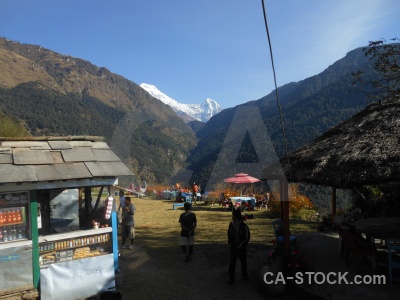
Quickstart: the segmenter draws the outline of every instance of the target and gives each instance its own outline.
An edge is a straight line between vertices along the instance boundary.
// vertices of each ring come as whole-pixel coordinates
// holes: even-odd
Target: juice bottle
[[[21,213],[19,209],[16,211],[16,220],[17,222],[21,222],[22,220]]]
[[[5,223],[12,223],[12,212],[9,210],[7,213],[7,222]]]
[[[4,223],[3,219],[4,221],[3,216],[3,212],[0,212],[0,224],[3,224]]]
[[[26,219],[25,212],[25,207],[22,207],[21,212],[22,221],[24,224]]]

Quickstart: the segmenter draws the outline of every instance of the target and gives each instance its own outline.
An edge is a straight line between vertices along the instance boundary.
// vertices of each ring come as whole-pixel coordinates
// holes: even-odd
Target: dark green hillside
[[[189,125],[191,129],[196,133],[200,130],[205,126],[205,123],[200,121],[191,121],[187,123],[188,127]]]
[[[329,129],[346,120],[361,110],[366,107],[365,95],[361,93],[353,93],[348,91],[347,87],[351,85],[352,79],[349,74],[340,80],[322,89],[317,93],[312,96],[306,98],[299,102],[284,109],[283,112],[285,131],[287,139],[289,152],[294,150],[321,135]],[[282,138],[280,123],[280,119],[277,114],[266,119],[265,122],[271,137],[277,144],[281,144]],[[278,151],[278,156],[281,157],[286,153]]]
[[[109,107],[98,101],[88,96],[81,98],[73,94],[61,94],[53,90],[44,89],[40,83],[36,82],[29,82],[10,89],[0,89],[0,103],[2,111],[8,115],[12,115],[25,122],[30,131],[33,136],[44,135],[103,135],[109,139],[118,120],[123,116],[123,112],[117,110]]]
[[[292,151],[324,133],[329,129],[352,116],[366,106],[365,95],[362,86],[353,87],[354,78],[351,73],[361,69],[371,76],[375,76],[370,63],[366,58],[361,48],[349,52],[343,59],[336,62],[321,73],[296,83],[290,83],[279,88],[279,94],[288,148],[288,152]],[[213,165],[217,158],[236,109],[231,107],[212,117],[201,130],[196,134],[201,140],[196,148],[192,150],[189,160],[190,167],[194,172],[194,176],[198,182],[200,177],[206,183],[213,169]],[[282,158],[285,154],[285,148],[279,114],[274,92],[258,100],[248,102],[240,106],[255,106],[259,109],[277,154]],[[246,153],[243,146],[238,156],[254,162],[258,159],[252,154]],[[218,170],[220,174],[224,170]],[[246,144],[246,140],[242,143]]]
[[[17,120],[14,118],[4,115],[0,110],[0,137],[24,137],[29,136],[29,134],[25,127]]]

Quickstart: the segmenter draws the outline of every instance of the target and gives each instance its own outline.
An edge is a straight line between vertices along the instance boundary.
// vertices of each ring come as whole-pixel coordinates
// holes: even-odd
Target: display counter
[[[112,253],[112,249],[111,236],[112,228],[108,227],[107,228],[103,228],[87,230],[71,231],[73,232],[62,233],[39,237],[39,265],[42,266],[54,263],[91,257]]]
[[[87,230],[82,230],[39,237],[39,247],[40,283],[42,299],[49,299],[68,300],[84,298],[95,294],[100,290],[116,290],[114,267],[114,260],[112,250],[112,227]]]

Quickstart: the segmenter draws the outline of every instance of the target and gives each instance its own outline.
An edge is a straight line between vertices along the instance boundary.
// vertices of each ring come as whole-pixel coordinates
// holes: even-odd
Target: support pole
[[[29,207],[31,231],[32,245],[32,255],[33,277],[33,284],[34,288],[38,289],[39,285],[40,274],[39,255],[39,250],[38,227],[38,222],[37,195],[37,191],[30,191],[30,197]]]
[[[281,197],[281,202],[282,208],[281,212],[282,216],[283,227],[284,245],[286,258],[290,255],[290,247],[291,249],[290,240],[290,236],[289,215],[289,207],[288,188],[288,184],[285,178],[280,181]]]
[[[336,199],[337,201],[336,194],[336,187],[332,187],[332,202],[331,200],[332,208],[332,214],[331,219],[332,217],[331,224],[332,230],[336,230],[334,220],[336,213]]]

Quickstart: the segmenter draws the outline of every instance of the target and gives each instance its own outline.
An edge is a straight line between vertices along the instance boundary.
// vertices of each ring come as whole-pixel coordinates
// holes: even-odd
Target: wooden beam
[[[99,205],[101,198],[103,192],[104,186],[101,186],[97,198],[95,205],[93,209],[94,213],[96,211]]]

